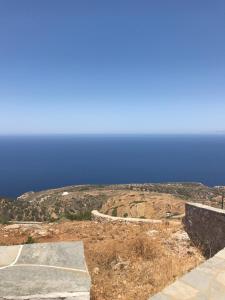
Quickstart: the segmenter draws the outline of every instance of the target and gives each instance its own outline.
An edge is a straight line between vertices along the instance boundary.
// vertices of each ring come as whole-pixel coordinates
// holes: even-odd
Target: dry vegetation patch
[[[145,218],[160,219],[167,218],[169,214],[169,216],[175,216],[180,215],[184,213],[184,208],[185,202],[183,198],[174,195],[163,193],[150,192],[130,191],[118,191],[109,198],[107,202],[104,203],[100,212],[114,216],[123,217],[135,217],[139,218],[141,217]]]
[[[113,300],[118,299],[127,300],[148,299],[150,295],[154,294],[183,274],[193,268],[203,260],[203,258],[198,249],[193,247],[180,225],[164,224],[113,224],[109,223],[103,224],[89,221],[77,222],[76,221],[27,226],[21,225],[0,226],[0,245],[18,244],[26,242],[29,236],[36,242],[43,242],[83,240],[85,248],[85,254],[92,281],[92,289],[91,294],[92,300]]]

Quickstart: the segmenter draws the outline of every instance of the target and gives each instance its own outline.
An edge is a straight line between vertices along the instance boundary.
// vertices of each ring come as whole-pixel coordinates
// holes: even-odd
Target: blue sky
[[[79,0],[43,0],[35,1],[0,0],[0,134],[67,133],[206,133],[225,132],[225,0],[172,0],[168,1],[156,0],[137,0],[91,1]]]

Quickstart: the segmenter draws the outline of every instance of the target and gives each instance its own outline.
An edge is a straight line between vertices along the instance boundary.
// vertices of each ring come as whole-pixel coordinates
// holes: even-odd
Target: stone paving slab
[[[83,242],[64,242],[60,243],[50,243],[30,244],[23,248],[23,250],[16,264],[30,264],[47,265],[51,265],[61,267],[65,267],[86,270],[85,260],[84,259],[83,246]]]
[[[37,300],[42,299],[67,299],[86,300],[90,299],[90,287],[91,283],[89,274],[85,262],[83,244],[82,242],[63,242],[61,243],[55,243],[35,244],[15,246],[5,247],[0,247],[0,299],[33,299]]]
[[[202,264],[176,281],[172,284],[167,287],[161,292],[152,297],[149,298],[149,300],[225,300],[225,248],[219,252],[213,257]]]
[[[0,248],[0,267],[3,267],[9,265],[15,261],[17,256],[19,252],[20,246],[3,246],[1,247]]]

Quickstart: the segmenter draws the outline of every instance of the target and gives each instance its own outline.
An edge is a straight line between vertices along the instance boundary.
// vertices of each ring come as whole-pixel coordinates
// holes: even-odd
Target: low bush
[[[9,223],[9,219],[8,216],[4,215],[0,215],[0,224],[3,224],[4,225]]]
[[[153,259],[161,252],[162,248],[162,247],[158,241],[156,240],[149,239],[146,235],[140,235],[133,239],[128,243],[131,253],[133,253],[134,256],[139,257],[140,257],[145,260]]]
[[[27,239],[24,244],[31,244],[35,243],[35,241],[32,236],[28,236]]]
[[[66,211],[65,214],[65,218],[71,220],[75,220],[79,221],[86,220],[91,220],[91,211],[81,211],[77,213],[71,213],[70,211]]]
[[[114,207],[112,210],[112,216],[117,217],[117,207]]]

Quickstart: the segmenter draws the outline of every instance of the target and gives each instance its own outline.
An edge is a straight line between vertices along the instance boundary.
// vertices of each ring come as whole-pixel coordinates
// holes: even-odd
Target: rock
[[[156,230],[150,230],[146,233],[150,236],[153,236],[157,234],[159,232]]]
[[[20,227],[20,225],[18,224],[11,224],[13,225],[9,225],[5,226],[6,231],[7,230],[11,230],[12,229],[13,230],[21,228]]]
[[[62,193],[62,196],[66,196],[70,194],[69,193],[65,191],[65,192]]]
[[[125,269],[128,267],[129,263],[128,261],[121,261],[117,263],[111,268],[115,271]]]
[[[93,273],[96,275],[98,275],[100,270],[98,269],[100,268],[96,267],[93,269]]]
[[[175,233],[174,232],[173,236],[176,240],[181,241],[189,241],[190,239],[188,235],[185,231],[179,231]]]
[[[34,233],[34,235],[38,235],[44,237],[48,236],[49,234],[50,233],[46,230],[35,230]]]

